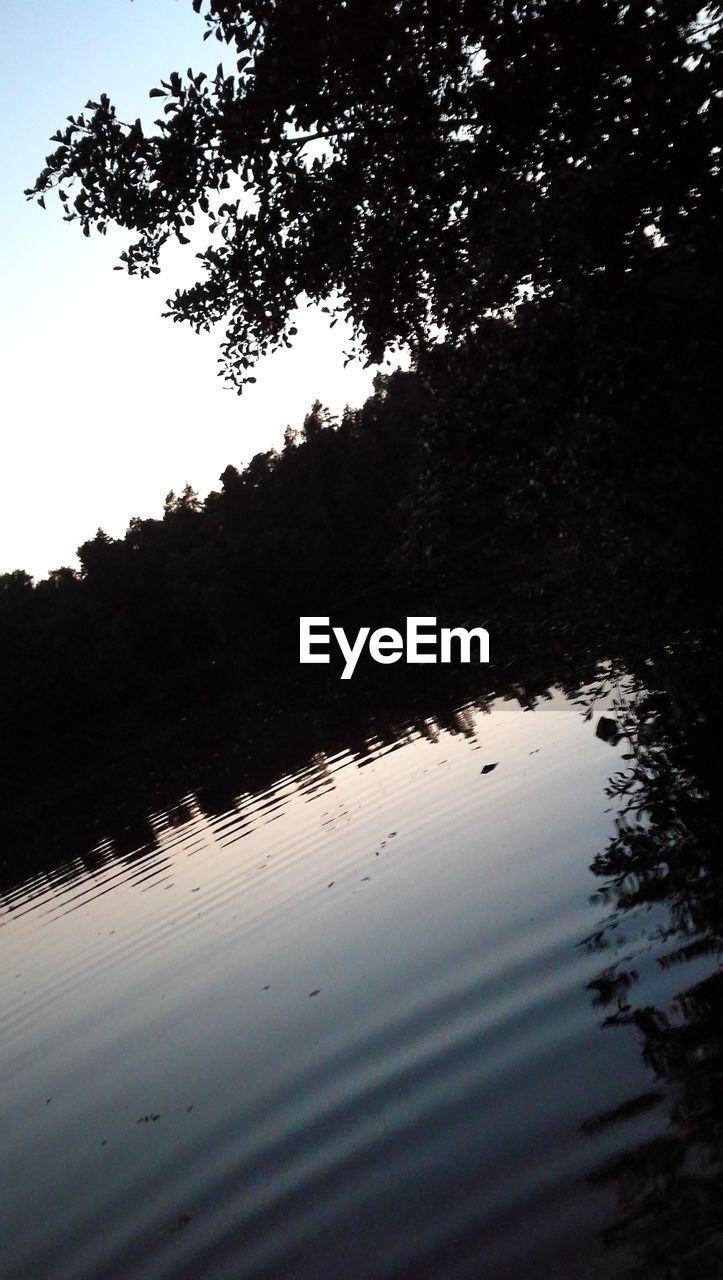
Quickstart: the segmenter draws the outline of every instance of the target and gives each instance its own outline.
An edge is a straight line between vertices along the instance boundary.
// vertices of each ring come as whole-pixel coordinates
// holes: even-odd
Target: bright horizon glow
[[[342,364],[350,333],[340,321],[333,331],[319,309],[301,310],[295,346],[259,362],[256,384],[239,397],[224,386],[216,371],[220,335],[195,335],[190,328],[160,318],[166,298],[195,272],[194,249],[169,248],[161,276],[145,282],[114,271],[122,244],[119,233],[85,239],[76,224],[66,224],[54,198],[45,212],[23,197],[52,149],[48,136],[92,97],[107,91],[123,118],[148,112],[148,90],[172,69],[201,68],[225,55],[215,41],[202,42],[203,25],[186,0],[35,0],[32,6],[4,7],[0,19],[4,66],[0,91],[5,120],[13,123],[2,138],[2,193],[0,213],[3,252],[1,465],[5,489],[0,517],[0,573],[22,568],[39,578],[63,564],[77,565],[75,550],[101,527],[113,537],[122,537],[132,516],[161,516],[166,493],[189,484],[204,498],[229,463],[241,467],[257,452],[281,445],[286,426],[299,427],[314,400],[319,399],[336,415],[370,395],[376,368]]]

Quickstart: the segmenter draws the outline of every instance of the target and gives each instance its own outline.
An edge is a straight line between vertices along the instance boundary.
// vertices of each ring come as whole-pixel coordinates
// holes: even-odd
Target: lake
[[[638,1152],[658,1152],[669,1134],[669,1085],[652,1057],[643,1014],[632,1020],[626,992],[634,980],[638,1007],[658,1007],[711,970],[704,947],[667,966],[659,905],[611,902],[590,866],[620,830],[620,799],[608,794],[609,780],[629,746],[602,741],[580,707],[555,690],[533,712],[510,700],[460,708],[450,729],[430,721],[356,753],[319,754],[304,768],[211,814],[191,791],[173,808],[151,815],[152,839],[129,851],[108,839],[5,893],[0,916],[4,1130],[1,1185],[6,1280],[284,1277],[536,1279],[592,1280],[625,1275],[637,1246],[626,1225],[616,1229]]]

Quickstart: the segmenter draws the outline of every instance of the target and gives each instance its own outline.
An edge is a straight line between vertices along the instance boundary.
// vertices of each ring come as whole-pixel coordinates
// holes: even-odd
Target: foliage
[[[220,321],[227,327],[222,359],[227,378],[239,387],[251,379],[257,355],[292,339],[292,312],[302,294],[348,317],[372,361],[398,341],[416,347],[440,327],[451,340],[471,335],[487,311],[503,311],[518,300],[520,285],[532,286],[536,297],[570,298],[602,278],[613,297],[628,272],[650,271],[658,247],[704,255],[717,239],[721,208],[720,169],[723,5],[692,0],[495,0],[339,0],[193,0],[194,7],[225,52],[215,74],[174,71],[149,92],[164,108],[152,127],[121,121],[107,94],[92,102],[53,136],[57,145],[28,195],[41,199],[55,189],[69,221],[77,220],[86,235],[114,223],[135,235],[122,260],[131,273],[158,272],[161,248],[171,238],[186,244],[197,222],[208,234],[198,282],[170,298],[168,315],[202,330]]]

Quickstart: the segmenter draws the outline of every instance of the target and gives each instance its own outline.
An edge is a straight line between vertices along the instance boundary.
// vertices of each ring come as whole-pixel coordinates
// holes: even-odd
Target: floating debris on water
[[[619,727],[616,721],[608,717],[601,716],[597,724],[595,732],[595,736],[604,741],[616,745],[620,737]]]
[[[190,1223],[191,1219],[189,1214],[186,1213],[179,1215],[176,1221],[166,1228],[167,1233],[172,1233],[177,1232],[185,1228]]]

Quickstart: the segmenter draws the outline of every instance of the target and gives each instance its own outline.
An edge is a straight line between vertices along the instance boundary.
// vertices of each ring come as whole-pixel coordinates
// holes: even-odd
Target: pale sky
[[[304,311],[294,348],[260,364],[256,383],[239,398],[217,377],[218,340],[160,318],[164,300],[195,271],[194,246],[170,250],[168,267],[154,280],[142,281],[112,270],[121,246],[117,236],[84,238],[76,224],[66,224],[54,198],[45,212],[23,198],[53,147],[48,137],[91,98],[107,91],[124,119],[155,112],[147,91],[171,70],[200,69],[224,56],[216,41],[202,42],[204,25],[186,0],[37,0],[21,6],[0,0],[0,101],[3,125],[0,147],[0,464],[4,490],[0,516],[0,573],[21,567],[39,578],[62,564],[75,564],[74,550],[100,527],[121,537],[131,516],[160,516],[166,493],[189,482],[204,497],[227,464],[242,465],[258,451],[281,443],[285,425],[299,426],[317,396],[335,413],[362,402],[371,390],[375,370],[342,363],[346,338],[341,321],[331,333],[322,313]]]

